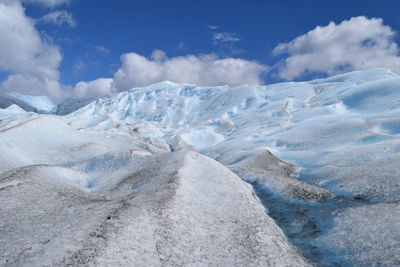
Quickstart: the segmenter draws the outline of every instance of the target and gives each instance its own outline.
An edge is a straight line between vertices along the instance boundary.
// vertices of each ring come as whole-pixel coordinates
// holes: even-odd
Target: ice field
[[[133,263],[139,266],[386,266],[400,266],[400,174],[400,72],[386,69],[370,69],[307,82],[289,82],[264,86],[202,87],[165,81],[143,88],[133,88],[115,95],[87,100],[69,100],[56,106],[43,97],[13,96],[0,96],[4,109],[0,109],[0,208],[2,215],[0,222],[0,265],[10,266],[89,265],[113,266]],[[24,110],[22,102],[35,109]]]

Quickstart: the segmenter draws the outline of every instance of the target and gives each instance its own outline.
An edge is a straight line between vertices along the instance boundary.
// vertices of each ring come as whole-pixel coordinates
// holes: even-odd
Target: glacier
[[[27,111],[31,111],[41,113],[51,113],[56,106],[49,97],[45,96],[38,96],[22,95],[18,93],[11,92],[7,93],[0,93],[0,108],[5,109],[12,105],[16,105]]]
[[[0,238],[0,264],[14,266],[49,265],[101,265],[174,266],[180,265],[255,266],[400,266],[400,225],[397,219],[400,214],[400,187],[398,167],[400,148],[400,71],[385,69],[371,69],[305,82],[288,82],[264,86],[210,87],[175,83],[167,81],[141,88],[135,88],[110,96],[87,100],[70,100],[58,106],[48,105],[46,110],[55,114],[41,114],[25,110],[15,105],[0,110],[0,205],[3,216]]]

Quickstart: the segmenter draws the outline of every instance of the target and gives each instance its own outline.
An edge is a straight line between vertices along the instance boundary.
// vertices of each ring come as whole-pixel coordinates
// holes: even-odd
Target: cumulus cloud
[[[118,92],[124,90],[137,86],[145,86],[157,82],[165,80],[181,83],[193,83],[199,85],[206,85],[213,86],[226,84],[232,86],[243,84],[258,84],[262,83],[261,74],[267,70],[267,67],[255,61],[251,61],[237,58],[219,58],[215,55],[211,54],[197,56],[191,55],[168,58],[160,50],[156,50],[150,59],[135,53],[124,54],[121,58],[122,62],[122,66],[114,75],[114,86]]]
[[[162,61],[167,59],[167,57],[166,53],[162,50],[157,49],[153,51],[151,55],[151,59],[153,59],[155,61]]]
[[[276,55],[286,55],[278,71],[278,75],[282,78],[289,80],[301,76],[306,73],[316,73],[335,74],[348,71],[365,69],[377,67],[400,68],[399,48],[394,41],[395,32],[388,26],[384,25],[383,20],[379,18],[368,18],[363,16],[359,16],[344,21],[339,24],[331,22],[326,26],[319,26],[305,34],[300,36],[289,42],[280,44],[272,51]]]
[[[238,58],[220,58],[215,55],[211,54],[197,56],[191,55],[168,58],[165,52],[161,50],[155,50],[149,59],[136,53],[129,53],[122,55],[121,59],[122,63],[121,67],[115,72],[112,79],[101,79],[90,82],[80,82],[75,87],[74,93],[76,97],[84,97],[106,95],[136,87],[146,86],[158,82],[167,80],[179,83],[193,83],[199,85],[209,86],[226,85],[234,86],[242,84],[263,84],[261,76],[268,68],[268,67],[257,62]]]
[[[218,32],[213,34],[213,41],[216,43],[232,43],[240,41],[240,38],[234,33],[220,32]]]
[[[88,97],[110,95],[113,93],[112,89],[112,85],[113,79],[109,78],[103,78],[88,82],[78,82],[74,89],[74,96],[79,98],[86,97]]]
[[[58,70],[62,57],[58,47],[44,41],[34,26],[34,22],[26,16],[20,2],[16,1],[8,1],[0,0],[0,72],[6,72],[11,73],[4,82],[0,83],[0,90],[7,91],[14,91],[25,94],[46,94],[56,99],[61,97],[61,87],[58,82],[59,78],[59,72]]]
[[[69,26],[72,28],[76,27],[76,23],[72,15],[68,12],[64,10],[57,10],[45,15],[42,18],[38,19],[38,22],[51,23],[55,24],[59,26],[64,25],[64,24]]]
[[[73,0],[20,0],[23,2],[37,4],[39,4],[43,6],[52,8],[61,5],[66,4],[71,2]]]

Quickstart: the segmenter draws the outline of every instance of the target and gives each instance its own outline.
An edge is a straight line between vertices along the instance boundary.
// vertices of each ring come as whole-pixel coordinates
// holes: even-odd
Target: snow
[[[120,222],[117,226],[121,232],[111,231],[106,247],[96,260],[96,264],[103,265],[174,266],[194,265],[199,266],[211,265],[226,266],[251,264],[255,265],[304,266],[308,265],[300,255],[287,243],[282,232],[271,219],[266,216],[263,209],[253,195],[252,190],[225,167],[210,159],[190,151],[182,151],[170,154],[153,157],[141,166],[140,170],[119,183],[119,187],[112,189],[121,197],[121,191],[132,190],[131,199],[124,198],[126,205],[124,213],[118,214]],[[88,252],[83,250],[78,257],[87,257]],[[134,188],[125,185],[137,184]],[[91,244],[96,244],[95,240],[90,240]],[[121,228],[121,224],[128,225]]]
[[[55,106],[49,97],[45,96],[38,96],[22,95],[17,93],[11,92],[13,93],[8,93],[8,95],[16,99],[20,100],[39,111],[44,112],[50,112]]]
[[[397,204],[386,204],[382,203],[349,208],[343,211],[338,211],[333,223],[333,227],[328,234],[317,239],[319,246],[327,246],[331,248],[342,257],[342,265],[377,266],[398,266],[400,263],[400,254],[393,253],[393,251],[398,251],[400,246],[400,241],[398,233],[398,229],[400,229],[400,223],[398,219],[400,215],[400,206]]]
[[[141,130],[134,131],[131,127],[144,126],[114,125],[122,130],[112,133],[113,128],[93,128],[76,130],[58,116],[21,112],[8,112],[4,116],[0,126],[1,171],[0,176],[0,205],[2,212],[0,243],[0,264],[15,266],[86,265],[137,265],[142,266],[211,265],[244,265],[248,263],[255,265],[309,266],[307,260],[289,243],[281,230],[266,213],[249,186],[227,168],[214,160],[186,149],[171,153],[169,145],[162,139],[152,136]],[[21,110],[12,106],[9,110]]]
[[[308,262],[288,242],[282,231],[265,213],[250,187],[228,169],[214,160],[187,150],[176,152],[142,156],[129,151],[122,151],[94,158],[69,168],[37,164],[15,169],[2,176],[0,183],[0,201],[3,216],[0,239],[1,263],[5,265],[28,266],[69,265],[136,266],[219,265],[246,265],[309,266]]]
[[[384,69],[372,69],[306,82],[291,82],[264,86],[212,87],[162,82],[143,88],[134,88],[109,97],[100,98],[76,110],[87,102],[70,100],[58,110],[62,114],[75,111],[64,116],[44,115],[23,111],[14,105],[0,111],[0,206],[8,207],[9,219],[0,221],[8,230],[1,235],[3,261],[13,260],[15,265],[87,264],[92,265],[225,265],[304,266],[309,264],[287,240],[285,236],[316,264],[327,265],[398,266],[400,228],[396,222],[400,190],[398,163],[400,153],[400,71]],[[50,223],[48,234],[26,233],[29,221],[33,220],[40,233],[45,231],[46,221],[37,214],[47,215]],[[55,215],[61,206],[61,219],[81,225],[66,231],[67,224]],[[56,234],[61,229],[67,232],[59,238]],[[12,214],[12,209],[23,209],[19,214]],[[36,204],[35,197],[43,195],[43,199]],[[41,245],[41,237],[51,241]],[[52,194],[64,196],[56,201]],[[15,227],[15,221],[22,221],[21,226]],[[253,187],[259,199],[254,196]]]
[[[25,113],[25,110],[19,107],[18,105],[13,104],[8,107],[4,109],[0,109],[0,115],[1,117],[12,116]]]
[[[65,115],[71,113],[84,106],[94,101],[96,98],[92,97],[94,98],[84,98],[80,99],[72,98],[68,98],[63,101],[54,107],[53,106],[52,113],[53,113],[57,115]]]
[[[355,72],[326,79],[299,83],[287,83],[265,86],[240,86],[235,88],[221,87],[212,88],[166,82],[143,88],[135,88],[112,97],[100,99],[65,117],[69,121],[73,120],[76,128],[87,128],[109,130],[122,121],[129,124],[148,122],[154,125],[152,135],[164,138],[169,142],[171,136],[180,137],[185,143],[225,164],[229,164],[228,159],[245,152],[255,155],[261,146],[275,152],[277,156],[302,168],[301,178],[323,177],[320,183],[329,184],[328,189],[334,192],[344,192],[349,194],[364,193],[372,182],[374,186],[383,188],[382,192],[371,194],[371,198],[382,200],[386,198],[396,199],[398,187],[392,183],[387,187],[385,180],[378,177],[399,154],[394,150],[388,151],[385,147],[393,147],[397,144],[400,131],[399,120],[400,92],[398,88],[400,81],[399,72],[385,69],[375,69],[366,71]],[[345,168],[353,163],[363,168],[368,175],[363,178],[352,171]],[[372,157],[371,151],[386,151],[379,154],[380,165],[372,166],[367,159]],[[331,170],[342,173],[338,178]],[[360,163],[360,158],[366,160]]]
[[[198,150],[205,149],[221,142],[225,139],[224,135],[220,134],[217,132],[211,127],[202,127],[197,129],[191,130],[186,133],[182,133],[180,136],[187,144],[195,146]]]

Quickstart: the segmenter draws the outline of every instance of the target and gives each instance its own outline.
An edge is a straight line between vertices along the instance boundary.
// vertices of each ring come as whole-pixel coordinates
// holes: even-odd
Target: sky
[[[0,0],[0,92],[15,92],[32,95],[47,95],[57,102],[68,97],[87,97],[107,95],[165,80],[209,86],[223,85],[236,86],[242,84],[269,84],[278,82],[308,80],[351,71],[380,67],[400,69],[399,42],[400,17],[398,0],[355,0],[351,1],[283,0],[214,1],[204,0],[149,0],[145,1],[113,0]]]

